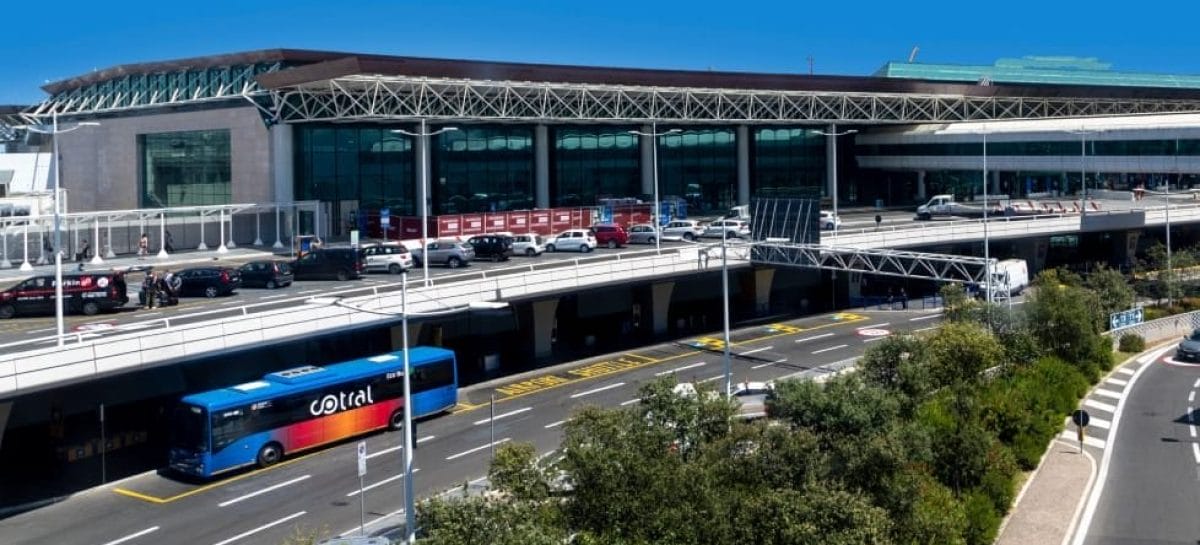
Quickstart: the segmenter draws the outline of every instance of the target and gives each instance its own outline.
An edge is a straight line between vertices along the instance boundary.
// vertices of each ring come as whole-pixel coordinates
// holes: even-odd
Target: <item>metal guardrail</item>
[[[1110,336],[1115,350],[1119,344],[1120,338],[1127,334],[1133,334],[1143,337],[1149,344],[1174,337],[1181,337],[1200,327],[1200,311],[1192,311],[1149,321],[1119,329],[1107,331],[1103,334]]]
[[[310,335],[315,331],[357,327],[399,319],[400,292],[373,287],[367,295],[349,296],[367,289],[343,290],[294,299],[301,306],[253,311],[256,307],[278,306],[280,301],[209,311],[212,315],[234,313],[196,323],[173,325],[170,317],[136,324],[154,324],[135,330],[94,338],[81,334],[63,347],[33,348],[34,344],[56,339],[52,336],[0,346],[0,348],[29,348],[0,355],[0,396],[12,396],[65,381],[83,379],[198,355],[247,348],[254,345]],[[434,279],[429,287],[409,287],[409,314],[437,312],[481,302],[577,289],[632,277],[645,278],[720,267],[720,260],[702,261],[700,247],[686,247],[657,254],[654,250],[627,255],[584,257],[569,261],[568,267],[551,263],[490,271],[472,272]],[[731,250],[729,257],[736,263],[745,259]],[[327,302],[338,295],[337,305]],[[185,315],[191,319],[205,313]],[[383,287],[398,288],[398,283]]]

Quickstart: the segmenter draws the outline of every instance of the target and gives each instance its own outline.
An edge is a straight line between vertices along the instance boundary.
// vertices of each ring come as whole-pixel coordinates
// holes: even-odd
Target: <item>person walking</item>
[[[138,245],[138,259],[144,259],[148,253],[149,245],[149,239],[148,234],[143,232],[139,240]]]
[[[903,310],[908,310],[908,299],[906,291],[904,287],[900,287],[900,298]]]
[[[164,247],[165,251],[169,253],[174,253],[175,250],[173,246],[173,236],[169,230],[165,230]]]
[[[82,239],[79,249],[75,257],[77,262],[81,262],[88,258],[90,254],[90,245],[87,239]]]

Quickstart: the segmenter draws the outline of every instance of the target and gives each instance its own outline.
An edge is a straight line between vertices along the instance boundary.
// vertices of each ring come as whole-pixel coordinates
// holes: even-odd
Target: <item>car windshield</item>
[[[189,405],[180,405],[175,409],[170,441],[172,446],[194,452],[203,452],[208,450],[205,426],[206,420],[205,411],[200,407]]]
[[[1196,330],[1190,335],[1189,340],[1194,341],[1200,341],[1200,330]]]

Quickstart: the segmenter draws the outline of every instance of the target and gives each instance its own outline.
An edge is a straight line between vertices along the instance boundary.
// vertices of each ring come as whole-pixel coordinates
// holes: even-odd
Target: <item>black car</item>
[[[125,305],[128,301],[125,278],[123,273],[114,272],[63,274],[63,295],[66,302],[64,312],[80,313],[91,316],[99,312],[117,309]],[[0,318],[10,318],[19,315],[55,314],[55,292],[54,275],[43,275],[27,279],[10,288],[0,292]]]
[[[291,264],[295,280],[324,279],[335,279],[341,281],[360,278],[366,269],[365,257],[361,249],[353,248],[320,248],[306,254]]]
[[[507,260],[513,255],[513,244],[514,240],[512,237],[500,235],[480,235],[468,239],[467,242],[474,250],[475,254],[475,259],[489,259],[496,262],[500,261]]]
[[[268,289],[273,289],[287,286],[292,284],[294,276],[292,270],[291,264],[287,262],[263,260],[248,262],[239,268],[242,284],[247,287],[262,287]]]
[[[226,267],[213,266],[184,269],[175,274],[181,281],[180,296],[202,296],[211,298],[220,295],[227,295],[233,293],[240,285],[242,279],[238,270]]]
[[[1177,348],[1175,358],[1176,360],[1197,362],[1200,361],[1200,329],[1196,329],[1188,336],[1184,336]]]

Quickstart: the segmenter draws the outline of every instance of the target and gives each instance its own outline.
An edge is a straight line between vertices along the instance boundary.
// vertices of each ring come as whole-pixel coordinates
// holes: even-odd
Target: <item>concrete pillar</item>
[[[764,268],[754,270],[755,294],[755,306],[757,314],[762,315],[769,313],[770,309],[770,297],[773,280],[775,272],[775,268]]]
[[[927,198],[926,191],[926,170],[919,170],[917,173],[917,195],[918,200],[923,200]]]
[[[427,202],[429,216],[435,216],[437,212],[432,201],[432,186],[438,182],[432,179],[431,154],[428,135],[420,137],[413,137],[415,182],[417,187],[414,214],[418,216],[422,214],[421,202]],[[428,179],[428,188],[421,182]],[[424,163],[425,172],[420,171]]]
[[[293,202],[295,197],[294,174],[294,133],[292,124],[280,123],[271,126],[269,130],[270,140],[271,171],[273,186],[272,198],[276,202]]]
[[[654,174],[653,155],[654,138],[649,136],[639,136],[642,193],[646,195],[653,195],[654,191]],[[641,132],[649,134],[654,128],[650,125],[643,125],[640,129]]]
[[[416,346],[420,344],[420,335],[422,328],[422,324],[410,319],[408,322],[409,346]],[[390,335],[392,350],[397,351],[403,349],[403,333],[401,325],[397,325],[390,328]]]
[[[550,207],[550,181],[549,164],[550,144],[548,127],[542,123],[535,126],[534,138],[535,150],[535,207],[544,209]]]
[[[672,292],[674,287],[674,282],[664,282],[652,284],[651,289],[653,320],[653,331],[655,335],[665,334],[668,329],[668,324],[669,310]]]
[[[990,180],[988,192],[989,195],[995,195],[999,194],[1000,180],[1000,171],[994,170],[989,172]]]
[[[534,301],[532,304],[533,314],[534,354],[534,358],[544,358],[552,355],[552,346],[554,331],[556,324],[556,314],[559,298]]]
[[[0,448],[2,448],[4,435],[6,428],[6,424],[10,414],[11,414],[12,402],[4,402],[0,403]]]
[[[835,163],[836,153],[836,137],[832,136],[826,136],[826,194],[834,199],[836,172],[836,167]],[[827,127],[826,131],[832,134],[836,132],[836,126],[832,124]]]
[[[750,197],[750,149],[751,141],[749,127],[745,125],[739,125],[736,132],[737,158],[737,205],[748,205]]]

